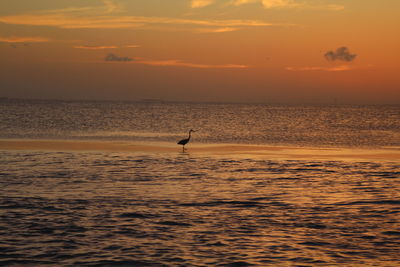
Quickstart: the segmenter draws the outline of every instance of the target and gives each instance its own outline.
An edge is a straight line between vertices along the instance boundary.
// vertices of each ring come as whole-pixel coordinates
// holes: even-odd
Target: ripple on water
[[[118,216],[118,217],[123,218],[133,218],[144,219],[157,217],[154,215],[146,214],[135,212],[129,212],[127,213],[123,213],[119,215]]]
[[[392,163],[358,163],[334,161],[240,160],[190,156],[150,155],[146,156],[118,153],[111,154],[86,152],[63,154],[49,152],[38,154],[25,153],[27,157],[8,155],[5,159],[2,181],[0,200],[0,265],[16,265],[37,266],[56,263],[68,266],[250,266],[383,265],[387,262],[400,262],[399,188],[398,167]]]

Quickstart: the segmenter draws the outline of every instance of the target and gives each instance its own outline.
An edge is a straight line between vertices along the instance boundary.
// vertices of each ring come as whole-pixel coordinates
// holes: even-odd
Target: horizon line
[[[128,99],[106,99],[84,98],[54,98],[20,97],[12,97],[0,96],[0,101],[42,101],[73,102],[112,102],[135,103],[143,103],[154,104],[158,103],[197,104],[237,104],[270,105],[325,105],[336,106],[359,105],[400,105],[400,103],[381,102],[363,101],[340,101],[336,98],[325,100],[296,101],[290,100],[280,100],[250,101],[222,100],[190,100],[168,99],[152,98]]]

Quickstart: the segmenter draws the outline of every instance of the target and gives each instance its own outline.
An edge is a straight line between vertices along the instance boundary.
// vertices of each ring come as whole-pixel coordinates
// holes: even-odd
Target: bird
[[[190,129],[189,133],[189,137],[185,139],[180,140],[177,144],[184,146],[182,147],[183,149],[182,148],[183,152],[185,149],[185,145],[190,141],[191,135],[192,132],[196,132],[194,130]]]

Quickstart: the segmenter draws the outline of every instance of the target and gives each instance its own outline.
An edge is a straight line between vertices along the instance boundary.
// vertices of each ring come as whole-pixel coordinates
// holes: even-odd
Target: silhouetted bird
[[[189,132],[189,137],[187,139],[183,139],[178,142],[177,144],[179,144],[183,146],[183,151],[185,148],[184,146],[190,141],[191,135],[192,132],[196,132],[195,131],[191,129]]]

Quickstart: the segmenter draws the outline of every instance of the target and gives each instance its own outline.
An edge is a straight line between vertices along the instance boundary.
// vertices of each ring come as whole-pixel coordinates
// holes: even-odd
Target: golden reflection
[[[229,155],[233,157],[242,158],[267,159],[265,158],[298,159],[344,160],[351,161],[364,160],[391,161],[400,160],[400,150],[395,147],[376,149],[325,148],[284,146],[252,145],[234,144],[191,144],[185,151],[201,156],[222,156]],[[181,147],[172,143],[162,142],[153,142],[103,141],[51,140],[20,139],[22,140],[8,139],[4,139],[0,141],[0,149],[7,150],[21,150],[80,151],[103,151],[126,152],[138,153],[142,152],[157,153],[173,153],[181,150]]]

